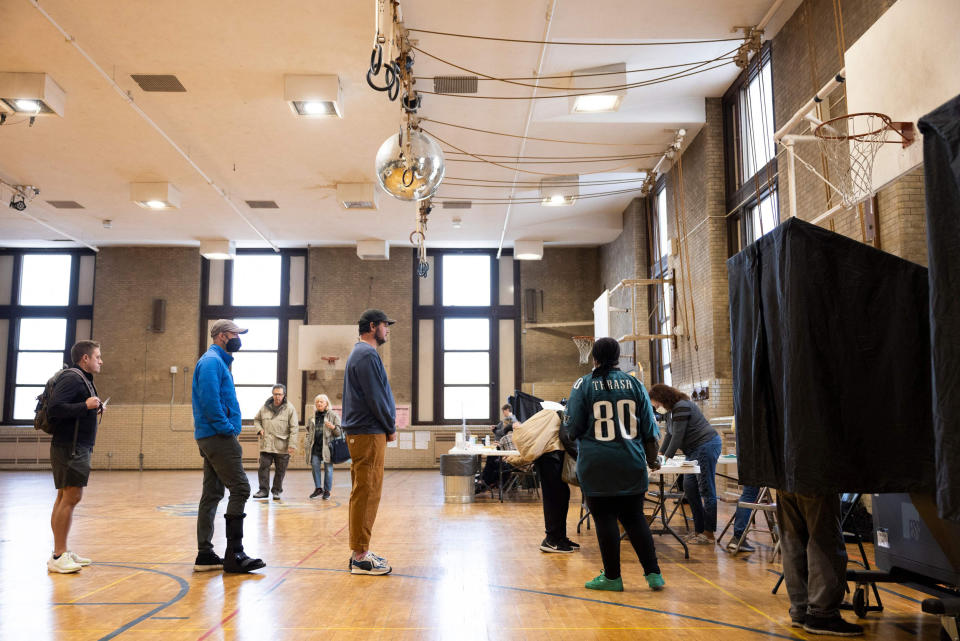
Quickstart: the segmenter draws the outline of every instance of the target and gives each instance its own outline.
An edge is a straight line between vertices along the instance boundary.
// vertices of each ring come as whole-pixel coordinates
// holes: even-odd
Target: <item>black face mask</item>
[[[235,337],[228,340],[225,347],[226,351],[231,353],[239,351],[241,347],[241,340],[239,337]]]

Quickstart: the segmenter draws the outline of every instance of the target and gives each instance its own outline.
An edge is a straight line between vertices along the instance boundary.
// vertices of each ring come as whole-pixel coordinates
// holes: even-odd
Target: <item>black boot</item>
[[[245,554],[242,546],[244,514],[237,515],[225,514],[227,545],[223,560],[223,570],[228,573],[247,573],[265,567],[265,563],[261,559],[251,558]]]

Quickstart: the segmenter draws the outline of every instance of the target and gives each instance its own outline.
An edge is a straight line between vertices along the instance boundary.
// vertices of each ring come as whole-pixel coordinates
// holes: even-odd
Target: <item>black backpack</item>
[[[37,398],[37,405],[35,410],[34,427],[36,429],[52,435],[55,431],[55,427],[50,421],[48,415],[48,407],[53,391],[55,385],[61,376],[68,372],[73,372],[83,380],[88,389],[90,396],[95,396],[95,392],[83,372],[77,368],[70,368],[64,367],[50,378],[47,382],[42,392]]]

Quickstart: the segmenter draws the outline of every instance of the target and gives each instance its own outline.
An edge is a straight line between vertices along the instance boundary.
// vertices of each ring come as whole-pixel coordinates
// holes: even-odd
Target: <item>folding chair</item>
[[[539,489],[539,480],[534,465],[529,465],[522,468],[513,468],[511,471],[504,484],[503,493],[506,494],[515,489],[523,489],[525,484],[529,484],[529,489],[532,489],[537,498],[540,498]]]
[[[761,487],[756,502],[738,502],[736,507],[750,510],[748,522],[745,530],[738,541],[733,553],[739,553],[742,542],[751,531],[770,534],[775,546],[774,556],[779,552],[779,533],[776,520],[776,513],[777,505],[772,499],[769,488]],[[717,545],[722,545],[721,541],[726,532],[732,525],[735,519],[735,512],[727,522],[717,539]],[[757,512],[763,514],[766,524],[766,528],[759,528],[756,523]]]

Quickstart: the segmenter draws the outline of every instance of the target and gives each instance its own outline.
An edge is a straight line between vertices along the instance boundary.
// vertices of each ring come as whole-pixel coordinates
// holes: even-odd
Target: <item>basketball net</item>
[[[879,113],[854,113],[829,120],[817,126],[814,132],[821,150],[834,170],[835,180],[832,184],[839,193],[844,206],[850,208],[875,193],[873,186],[873,168],[877,152],[886,141],[887,131],[899,133],[893,126],[889,117]]]
[[[332,379],[335,371],[335,364],[339,357],[335,356],[323,356],[321,359],[327,361],[328,366],[323,369],[323,376],[324,380],[328,380]]]
[[[573,336],[572,339],[576,346],[579,352],[579,364],[588,364],[595,338],[591,336]]]

